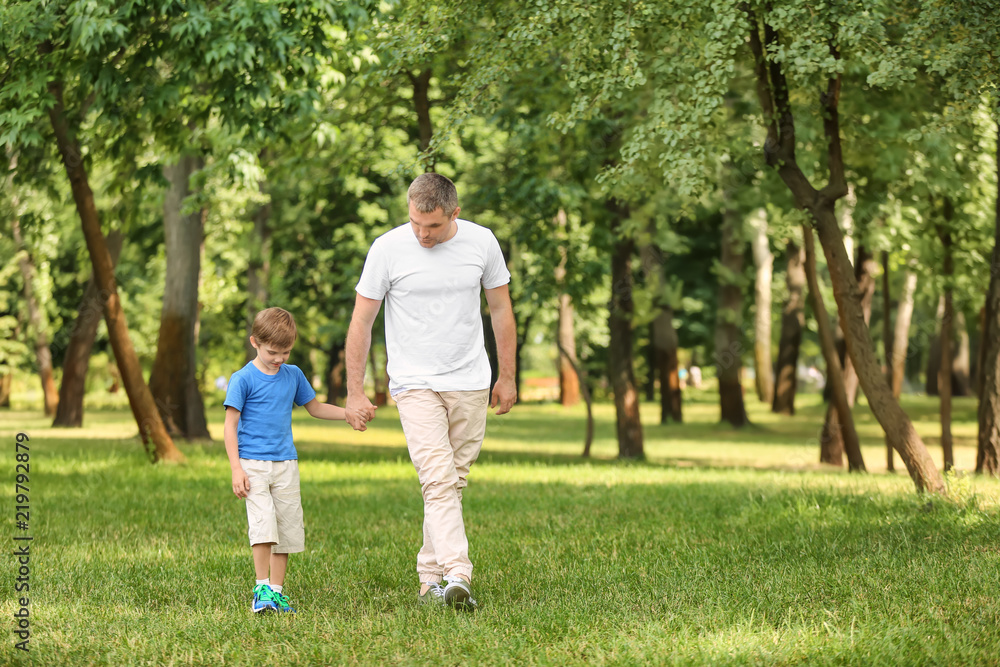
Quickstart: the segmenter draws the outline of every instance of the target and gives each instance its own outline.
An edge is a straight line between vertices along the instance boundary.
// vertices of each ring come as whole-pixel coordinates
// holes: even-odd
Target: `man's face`
[[[422,247],[430,248],[451,238],[455,232],[455,224],[460,208],[456,208],[452,213],[446,215],[440,207],[429,213],[420,212],[412,202],[409,206],[409,215],[411,228]]]

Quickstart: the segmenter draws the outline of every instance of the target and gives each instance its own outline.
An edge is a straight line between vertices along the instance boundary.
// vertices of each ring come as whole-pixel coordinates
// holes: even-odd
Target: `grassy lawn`
[[[870,474],[854,475],[816,465],[822,406],[815,397],[800,397],[800,413],[793,418],[772,416],[748,396],[754,425],[738,432],[718,425],[715,396],[704,392],[685,405],[686,425],[659,426],[655,406],[645,405],[647,463],[614,462],[613,406],[600,404],[593,459],[581,460],[584,409],[522,404],[509,416],[491,418],[483,454],[473,470],[465,503],[480,611],[474,615],[417,607],[414,567],[422,514],[419,490],[394,410],[386,407],[364,435],[295,413],[307,531],[307,552],[291,558],[287,590],[299,614],[258,618],[249,613],[252,574],[243,505],[231,492],[222,436],[222,410],[212,409],[214,444],[180,444],[191,462],[184,467],[148,465],[127,411],[90,412],[84,430],[53,430],[37,411],[0,412],[7,556],[0,560],[0,611],[6,620],[0,664],[74,665],[603,664],[859,664],[998,664],[1000,654],[1000,482],[963,475],[950,479],[950,498],[919,497],[905,472],[887,474],[880,428],[862,405],[856,412]],[[14,540],[14,438],[19,429],[31,435],[31,652],[14,650]],[[956,400],[956,457],[959,470],[970,471],[975,461],[975,401]],[[938,462],[936,403],[914,396],[904,403]]]

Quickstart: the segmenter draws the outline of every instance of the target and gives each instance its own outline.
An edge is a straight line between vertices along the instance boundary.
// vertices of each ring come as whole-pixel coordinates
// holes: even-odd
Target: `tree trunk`
[[[893,395],[881,372],[860,303],[852,295],[858,294],[858,287],[843,246],[843,240],[831,207],[816,207],[814,214],[821,243],[825,251],[841,319],[845,326],[847,348],[872,411],[903,461],[918,490],[939,493],[944,491],[943,481],[921,438]]]
[[[679,374],[678,349],[678,337],[673,321],[673,309],[668,305],[664,305],[653,323],[655,344],[657,348],[657,370],[660,381],[661,424],[666,424],[670,418],[677,423],[683,423],[682,398]]]
[[[35,266],[22,238],[16,203],[15,212],[11,219],[13,239],[21,254],[18,262],[22,277],[29,322],[29,335],[33,333],[36,360],[43,396],[44,415],[51,416],[55,414],[58,402],[58,391],[54,381],[51,351],[49,347],[47,327],[41,306],[36,299],[34,287]]]
[[[563,407],[571,407],[580,401],[580,381],[574,368],[573,362],[576,358],[576,352],[574,318],[574,310],[571,296],[565,290],[568,256],[568,220],[565,210],[560,207],[555,218],[556,235],[560,242],[559,253],[561,259],[553,274],[560,291],[558,301],[557,347],[564,352],[560,354],[559,365],[560,402]]]
[[[883,338],[883,363],[887,381],[891,386],[892,376],[892,351],[893,341],[891,295],[890,278],[889,253],[882,250],[880,260],[882,268],[882,294],[883,300],[882,304],[883,324],[882,328]]]
[[[643,390],[645,395],[644,398],[647,402],[653,402],[656,397],[656,378],[659,365],[658,359],[658,355],[654,339],[655,335],[654,327],[651,321],[647,326],[648,343],[644,346],[645,356],[645,364],[647,371]]]
[[[719,292],[715,339],[715,358],[719,387],[721,419],[736,427],[741,427],[749,423],[745,408],[741,380],[743,342],[741,338],[743,295],[739,282],[742,276],[744,243],[738,227],[740,222],[737,211],[726,210],[723,214],[721,234],[721,270],[717,278],[719,282]]]
[[[872,256],[864,245],[857,244],[857,258],[854,265],[856,278],[860,289],[859,297],[864,314],[866,326],[870,321],[872,304],[875,288],[874,273],[877,267]],[[821,461],[838,465],[843,464],[839,452],[846,451],[839,426],[839,415],[831,404],[828,409],[821,439]],[[856,402],[858,387],[858,377],[848,356],[841,354],[845,392],[848,406],[853,408]]]
[[[419,148],[422,153],[427,151],[430,146],[433,135],[433,128],[430,113],[431,104],[429,98],[430,79],[433,73],[429,67],[416,74],[409,74],[413,89],[413,101],[417,119],[419,143]],[[430,161],[426,166],[427,171],[434,172],[434,162]]]
[[[253,216],[254,230],[253,239],[248,248],[249,259],[247,277],[248,297],[246,309],[246,333],[244,340],[245,359],[248,363],[256,357],[256,351],[250,343],[249,338],[252,332],[252,326],[257,313],[266,307],[268,296],[267,289],[270,271],[270,258],[271,232],[269,223],[272,207],[270,200],[256,211]],[[262,180],[257,184],[261,193],[266,194],[266,182]],[[265,161],[267,153],[262,151],[260,155],[261,162]]]
[[[940,347],[945,305],[945,299],[943,293],[939,298],[934,321],[937,325],[938,329],[932,338],[928,350],[925,374],[925,393],[929,396],[939,396],[938,378],[941,362],[941,352]]]
[[[794,415],[795,411],[794,403],[797,386],[797,371],[799,352],[804,324],[804,288],[806,281],[804,268],[805,256],[804,250],[793,241],[789,240],[786,251],[788,260],[786,279],[788,296],[783,308],[777,365],[778,369],[777,378],[772,406],[772,412],[780,414]]]
[[[101,308],[102,300],[92,271],[78,310],[78,314],[66,350],[63,366],[63,375],[60,387],[58,408],[52,427],[66,427],[77,428],[82,427],[84,398],[90,358],[102,315]],[[108,233],[107,242],[113,268],[116,266],[123,242],[123,235],[118,229]]]
[[[961,311],[955,312],[950,320],[945,319],[946,298],[943,293],[939,298],[936,319],[940,327],[932,339],[929,347],[926,367],[925,390],[929,396],[940,396],[940,370],[943,364],[942,343],[944,324],[947,321],[949,325],[949,340],[958,342],[957,349],[953,344],[949,362],[951,366],[950,391],[952,396],[966,396],[970,394],[968,335],[966,328],[964,315]]]
[[[62,85],[58,80],[48,84],[55,101],[48,112],[79,215],[101,297],[109,336],[142,441],[148,447],[152,445],[151,459],[179,462],[185,461],[184,455],[176,448],[163,423],[152,395],[144,381],[140,364],[129,337],[127,323],[118,292],[110,256],[101,228],[99,217],[83,160],[81,149],[66,120],[64,111]]]
[[[524,348],[529,335],[530,328],[533,318],[531,314],[525,315],[522,322],[516,312],[514,317],[515,321],[516,346],[515,355],[515,385],[518,396],[523,396],[522,387],[523,353]]]
[[[346,371],[345,356],[345,344],[343,340],[337,340],[332,345],[328,354],[327,371],[327,403],[341,404],[341,399],[346,397],[346,390],[345,375]]]
[[[942,274],[945,284],[943,299],[944,307],[940,338],[941,359],[938,384],[940,404],[941,442],[945,471],[954,467],[953,444],[951,426],[952,403],[951,399],[952,391],[952,346],[951,342],[954,316],[952,279],[954,274],[953,263],[953,243],[949,226],[952,218],[951,198],[944,197],[944,224],[935,225],[938,237],[941,242],[944,255],[943,259]]]
[[[946,287],[944,298],[945,302],[944,319],[945,324],[942,328],[941,339],[941,349],[942,353],[939,374],[939,387],[941,438],[941,444],[945,471],[951,470],[954,466],[953,443],[951,426],[952,406],[952,396],[950,379],[952,371],[952,363],[951,326],[946,325],[952,321],[954,314],[952,290]]]
[[[388,388],[384,348],[384,344],[380,344],[376,345],[373,340],[369,350],[369,359],[372,366],[372,374],[374,394],[374,403],[377,407],[381,407],[387,404],[388,400]],[[345,361],[346,359],[346,349],[345,351]]]
[[[623,221],[629,216],[628,206],[609,199],[605,205],[612,217],[611,224],[613,242],[612,255],[612,292],[609,307],[609,328],[610,336],[609,349],[611,382],[614,394],[619,452],[619,459],[644,458],[643,435],[639,410],[639,395],[635,379],[632,346],[632,328],[631,321],[634,309],[632,291],[631,259],[634,249],[634,240],[622,232]]]
[[[827,419],[829,430],[825,427],[821,439],[821,462],[842,465],[843,452],[847,451],[850,471],[864,471],[865,467],[861,455],[859,442],[845,388],[842,369],[836,350],[832,329],[819,287],[816,265],[815,248],[812,231],[808,226],[803,225],[803,234],[806,260],[805,272],[809,287],[809,293],[818,327],[822,351],[827,365],[827,383],[832,387],[831,398],[836,414],[836,420]],[[836,448],[831,448],[827,442],[822,441],[823,436],[829,438],[831,433],[837,436]]]
[[[10,408],[10,399],[12,380],[12,368],[8,367],[7,372],[0,374],[0,408]]]
[[[1000,179],[998,181],[995,217],[995,237],[991,265],[989,285],[986,297],[982,344],[985,348],[981,356],[983,361],[979,371],[982,387],[978,413],[978,446],[976,472],[1000,477]],[[998,124],[996,152],[998,171],[1000,177],[1000,124]]]
[[[771,401],[774,393],[774,382],[771,352],[771,295],[773,267],[773,256],[769,248],[768,232],[766,210],[758,209],[750,218],[750,226],[753,231],[752,248],[756,272],[755,289],[755,302],[756,306],[754,351],[755,383],[759,400],[763,402]]]
[[[972,384],[970,364],[970,340],[964,312],[959,310],[954,313],[955,327],[953,331],[956,347],[953,355],[951,376],[952,380],[952,396],[966,397],[972,395]]]
[[[905,374],[905,363],[908,351],[909,332],[914,306],[914,298],[917,281],[917,274],[911,269],[907,269],[902,290],[899,297],[892,350],[892,389],[893,397],[897,400],[901,395]]]
[[[558,324],[557,344],[567,351],[568,358],[564,355],[560,355],[559,371],[560,393],[560,402],[562,406],[569,407],[578,403],[580,399],[579,379],[570,360],[576,357],[575,333],[574,328],[574,310],[570,294],[562,293],[559,297]]]
[[[882,270],[883,324],[882,328],[883,334],[883,357],[887,382],[891,385],[893,376],[892,365],[892,357],[893,341],[890,279],[889,252],[882,250],[881,257]],[[890,443],[886,437],[886,451],[887,471],[894,472],[894,454]]]
[[[978,320],[979,342],[977,353],[977,359],[976,370],[974,379],[976,396],[981,399],[983,395],[985,358],[988,347],[986,336],[987,323],[986,314],[986,308],[985,306],[980,309]]]
[[[582,457],[589,458],[594,434],[594,423],[592,411],[592,399],[587,385],[586,376],[583,370],[581,369],[575,356],[570,356],[567,350],[566,351],[557,340],[557,347],[561,358],[565,358],[567,362],[571,365],[576,377],[579,379],[579,391],[585,402],[587,413],[587,421],[584,448],[582,453]]]
[[[53,375],[52,357],[48,341],[48,333],[43,311],[35,296],[34,276],[35,272],[34,262],[22,236],[20,225],[19,200],[13,186],[13,181],[17,168],[18,154],[8,147],[7,151],[9,166],[5,180],[5,188],[9,194],[12,209],[11,218],[12,236],[19,254],[19,265],[24,288],[24,294],[29,316],[29,336],[33,335],[36,359],[43,396],[43,408],[45,416],[50,416],[56,413],[59,398]]]
[[[660,387],[660,424],[667,424],[671,418],[678,423],[682,423],[682,399],[679,376],[678,351],[678,339],[673,322],[673,313],[664,266],[663,251],[655,243],[655,229],[651,228],[648,243],[644,244],[640,251],[643,269],[646,280],[652,291],[652,304],[656,314],[650,326],[650,345],[652,352],[649,370],[651,380],[659,377]]]
[[[202,243],[204,231],[204,218],[201,209],[184,216],[181,211],[184,201],[191,194],[189,180],[202,166],[202,161],[198,156],[185,155],[174,164],[164,167],[164,174],[170,185],[165,197],[164,212],[166,275],[157,352],[150,378],[149,386],[164,422],[170,432],[188,439],[211,439],[206,420],[203,399],[197,379],[197,342],[195,335],[198,318],[198,301]]]

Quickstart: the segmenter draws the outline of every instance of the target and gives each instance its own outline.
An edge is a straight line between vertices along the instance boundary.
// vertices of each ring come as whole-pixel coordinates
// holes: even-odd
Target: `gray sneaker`
[[[447,584],[444,588],[443,598],[446,604],[460,610],[471,611],[475,611],[478,607],[476,600],[472,597],[470,585],[462,579],[458,577],[446,577]]]
[[[418,594],[418,604],[423,605],[445,607],[445,589],[440,583],[429,583],[429,589],[423,594]]]

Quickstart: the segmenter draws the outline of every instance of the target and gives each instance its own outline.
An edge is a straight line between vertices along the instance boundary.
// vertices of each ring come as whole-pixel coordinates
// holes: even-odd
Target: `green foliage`
[[[693,0],[665,3],[597,2],[330,2],[326,0],[187,2],[160,0],[32,0],[0,6],[0,144],[10,144],[22,156],[14,187],[22,198],[22,226],[39,264],[40,289],[59,361],[89,271],[68,188],[53,155],[47,117],[53,82],[62,82],[68,119],[79,142],[106,230],[122,229],[127,237],[118,275],[135,344],[148,362],[156,339],[164,270],[161,224],[164,165],[188,150],[206,159],[186,209],[207,211],[201,293],[201,379],[231,372],[241,361],[249,265],[270,261],[269,302],[295,311],[304,336],[297,354],[328,353],[342,343],[364,254],[375,236],[405,221],[405,187],[412,176],[431,167],[458,182],[464,216],[495,229],[511,265],[515,305],[524,335],[553,339],[555,298],[562,291],[573,296],[580,351],[596,380],[605,372],[610,249],[623,234],[664,251],[668,281],[657,288],[636,269],[635,328],[645,327],[663,302],[673,307],[682,348],[711,351],[719,277],[747,285],[752,266],[740,277],[717,269],[720,210],[768,209],[772,251],[780,252],[802,223],[786,188],[762,158],[767,124],[756,99],[746,6]],[[993,205],[998,21],[991,2],[795,2],[747,4],[779,33],[767,56],[788,75],[800,167],[813,183],[826,178],[826,141],[817,104],[831,74],[841,75],[840,124],[848,179],[856,189],[855,239],[874,251],[888,250],[895,281],[912,261],[922,270],[916,321],[930,322],[939,290],[940,247],[932,235],[946,193],[955,203],[956,299],[971,321],[979,307]],[[13,252],[1,234],[0,344],[15,358],[27,348],[8,339],[23,308]],[[432,149],[422,152],[413,92],[417,74],[428,71]],[[611,196],[629,204],[630,218],[612,234],[605,205]],[[253,218],[269,206],[270,244],[255,241]],[[777,262],[774,307],[781,307],[783,263]],[[553,221],[561,208],[568,218],[564,232]],[[555,279],[565,252],[566,278]]]

